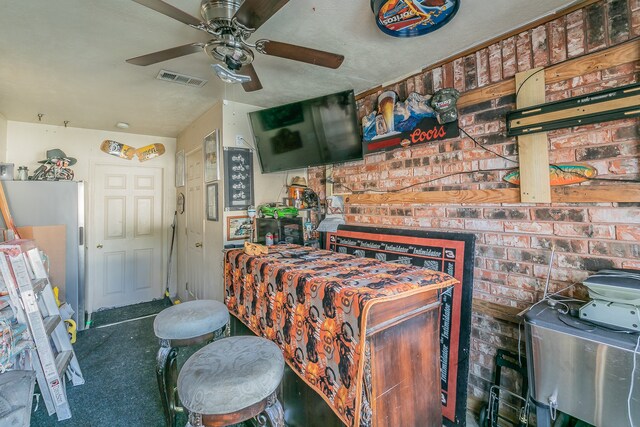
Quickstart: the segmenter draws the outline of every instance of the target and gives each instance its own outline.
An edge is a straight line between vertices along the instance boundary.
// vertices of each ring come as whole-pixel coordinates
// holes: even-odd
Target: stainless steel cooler
[[[530,394],[537,408],[539,426],[548,426],[550,414],[554,408],[598,427],[631,427],[628,417],[627,400],[630,391],[634,352],[638,337],[637,333],[617,332],[581,321],[575,317],[564,313],[544,302],[530,310],[525,316],[526,345]],[[640,426],[640,354],[637,354],[633,392],[631,398],[631,413],[634,426]],[[572,307],[575,314],[578,307]]]

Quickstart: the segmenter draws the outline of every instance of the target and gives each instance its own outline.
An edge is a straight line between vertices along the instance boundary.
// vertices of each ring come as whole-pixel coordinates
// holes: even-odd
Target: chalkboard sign
[[[441,380],[443,424],[447,426],[466,425],[467,394],[473,278],[475,235],[459,233],[429,232],[421,230],[401,230],[341,225],[336,233],[327,233],[327,248],[333,251],[350,254],[361,257],[375,258],[382,261],[400,263],[444,272],[458,279],[461,283],[447,289],[441,296],[440,335]]]
[[[253,152],[249,149],[224,147],[225,199],[225,211],[246,210],[249,206],[254,205]]]

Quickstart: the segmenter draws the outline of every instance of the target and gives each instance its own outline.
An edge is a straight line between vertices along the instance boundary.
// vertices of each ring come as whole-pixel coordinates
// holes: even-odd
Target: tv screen
[[[354,92],[350,90],[343,92],[249,113],[249,117],[257,150],[263,173],[275,172],[363,159],[362,141],[358,123]]]

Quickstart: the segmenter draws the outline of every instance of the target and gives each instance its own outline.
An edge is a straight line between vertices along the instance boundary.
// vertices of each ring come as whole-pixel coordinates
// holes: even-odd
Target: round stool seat
[[[161,339],[172,340],[182,340],[195,338],[215,331],[225,326],[229,321],[229,313],[227,308],[222,302],[211,300],[196,300],[178,304],[165,309],[157,315],[154,321],[154,332],[157,337]]]
[[[238,336],[223,339],[210,344],[199,350],[187,360],[178,377],[178,391],[183,406],[191,412],[206,415],[218,415],[234,413],[260,403],[274,393],[281,381],[284,369],[284,358],[278,346],[269,340],[263,338],[250,336]]]

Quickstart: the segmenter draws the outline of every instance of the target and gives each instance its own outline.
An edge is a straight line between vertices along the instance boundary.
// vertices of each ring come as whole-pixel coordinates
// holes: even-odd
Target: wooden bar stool
[[[177,369],[176,360],[178,348],[212,341],[229,334],[229,313],[227,307],[221,302],[210,300],[196,300],[174,305],[164,310],[157,315],[154,321],[154,333],[159,339],[161,345],[157,355],[156,374],[167,427],[175,427],[176,413],[182,410],[179,406],[176,390]]]
[[[284,411],[275,394],[284,373],[284,358],[278,346],[269,340],[263,338],[250,336],[239,336],[222,339],[206,346],[195,353],[185,363],[178,376],[178,390],[183,407],[189,412],[189,421],[186,427],[219,427],[242,422],[254,418],[260,426],[284,427]]]

